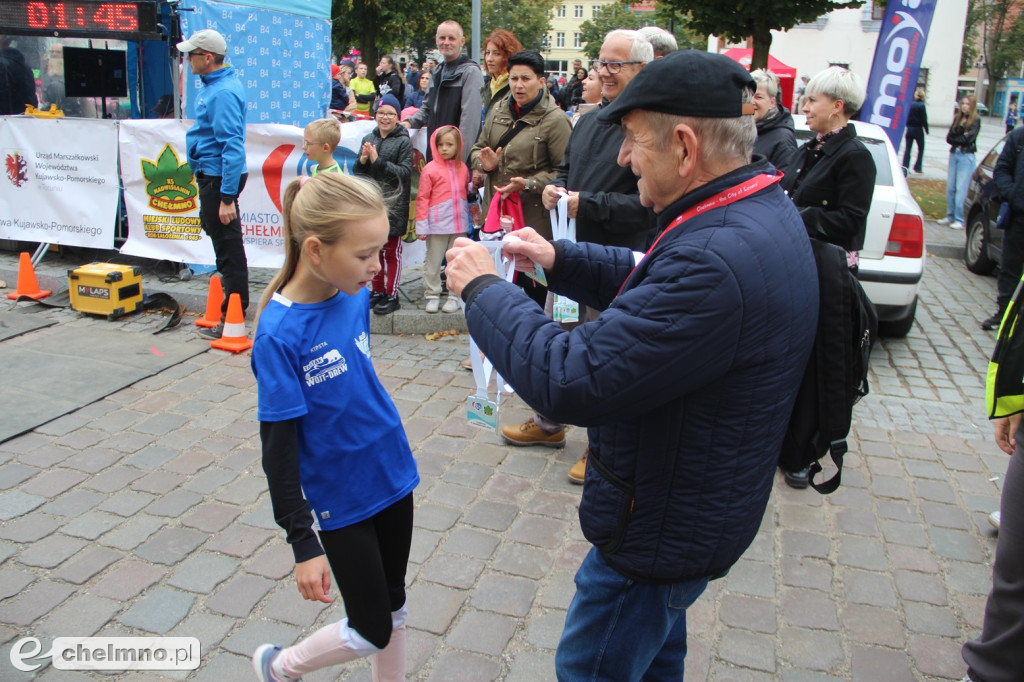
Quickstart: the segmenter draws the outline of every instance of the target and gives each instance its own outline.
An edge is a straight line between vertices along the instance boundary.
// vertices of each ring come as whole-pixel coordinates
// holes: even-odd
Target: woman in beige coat
[[[498,192],[505,196],[517,191],[522,201],[525,223],[549,239],[552,235],[548,211],[542,206],[541,195],[544,187],[554,179],[571,132],[570,120],[544,88],[544,61],[537,51],[519,51],[508,59],[510,96],[495,103],[471,153],[471,166],[485,175],[485,206],[489,206],[493,195]]]

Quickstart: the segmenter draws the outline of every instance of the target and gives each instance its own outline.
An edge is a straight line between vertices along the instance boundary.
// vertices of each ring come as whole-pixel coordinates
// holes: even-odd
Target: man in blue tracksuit
[[[468,329],[494,366],[530,406],[553,419],[588,427],[589,456],[578,514],[583,533],[593,546],[582,563],[554,663],[559,681],[681,680],[686,649],[686,610],[713,579],[724,576],[754,539],[767,505],[784,434],[817,329],[817,274],[807,233],[796,210],[779,187],[775,168],[764,159],[750,161],[756,133],[751,100],[756,85],[745,69],[725,56],[686,50],[648,63],[612,104],[591,115],[624,127],[618,162],[636,173],[641,203],[655,209],[659,236],[641,259],[628,248],[545,240],[530,229],[521,230],[503,253],[544,267],[550,289],[603,312],[569,332],[547,317],[520,289],[494,274],[494,261],[483,245],[461,238],[448,253],[448,289],[465,300]],[[678,97],[679,92],[701,93],[701,97]]]
[[[230,294],[239,293],[244,313],[249,301],[248,270],[241,229],[237,199],[247,179],[244,143],[246,138],[246,101],[245,90],[233,67],[224,63],[228,45],[222,35],[213,29],[203,29],[177,45],[177,49],[186,54],[193,74],[199,75],[203,83],[195,102],[195,123],[186,135],[187,160],[198,182],[201,226],[212,242],[224,290],[221,323],[213,328],[197,330],[200,335],[212,339],[220,339]]]

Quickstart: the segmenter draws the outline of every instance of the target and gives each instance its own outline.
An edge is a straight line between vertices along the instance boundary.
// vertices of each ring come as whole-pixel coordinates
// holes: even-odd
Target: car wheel
[[[906,315],[902,318],[895,320],[879,321],[878,328],[879,336],[894,338],[903,338],[907,336],[912,328],[915,317],[917,304],[917,298],[915,298]]]
[[[964,257],[966,266],[971,272],[982,275],[988,275],[994,270],[995,264],[989,257],[987,251],[987,241],[985,227],[985,221],[981,213],[977,213],[970,219],[966,234]]]

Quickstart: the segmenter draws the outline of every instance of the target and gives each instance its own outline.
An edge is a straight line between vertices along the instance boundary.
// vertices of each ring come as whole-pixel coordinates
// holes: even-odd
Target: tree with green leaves
[[[982,33],[985,67],[989,82],[994,86],[1000,80],[1006,77],[1011,69],[1017,76],[1024,56],[1024,21],[1020,21],[1016,0],[990,0],[986,2],[972,2],[975,6],[980,5],[981,14],[979,19]],[[986,93],[987,104],[991,107],[996,87],[990,87]],[[979,9],[969,5],[968,16],[969,21],[972,9]]]
[[[755,2],[724,2],[720,0],[665,0],[666,4],[690,13],[690,27],[699,33],[719,35],[737,43],[753,38],[753,51],[751,69],[766,68],[772,39],[771,30],[786,30],[798,24],[815,21],[819,16],[838,9],[857,8],[864,4],[864,0],[759,0]]]
[[[639,16],[630,10],[625,3],[615,3],[604,6],[595,19],[585,21],[580,25],[581,37],[584,48],[584,52],[589,60],[595,59],[599,56],[600,48],[607,33],[615,29],[637,29],[642,25]]]
[[[511,31],[526,49],[540,50],[543,38],[550,28],[550,11],[554,7],[556,0],[483,0],[481,8],[482,41],[495,29],[501,28]],[[481,53],[485,46],[481,43]]]

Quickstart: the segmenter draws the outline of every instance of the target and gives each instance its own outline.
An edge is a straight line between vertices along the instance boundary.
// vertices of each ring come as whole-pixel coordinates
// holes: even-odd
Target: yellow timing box
[[[134,266],[95,262],[68,271],[71,307],[76,311],[106,316],[110,320],[135,311],[141,307],[143,300],[140,269]]]

